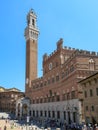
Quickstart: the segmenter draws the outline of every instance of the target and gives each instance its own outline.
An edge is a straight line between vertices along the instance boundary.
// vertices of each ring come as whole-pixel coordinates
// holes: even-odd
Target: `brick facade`
[[[98,72],[88,77],[83,80],[80,81],[79,84],[80,82],[80,87],[82,87],[83,93],[83,117],[86,123],[94,123],[92,124],[98,123]]]
[[[24,93],[19,91],[19,90],[15,88],[7,89],[3,88],[5,87],[0,87],[0,111],[3,112],[7,112],[13,114],[15,114],[16,108],[16,101],[20,98],[24,96]]]
[[[26,85],[26,96],[30,98],[31,102],[30,110],[31,112],[31,116],[34,118],[43,118],[47,119],[48,118],[52,119],[59,120],[59,122],[64,122],[65,120],[67,124],[68,123],[74,122],[78,123],[82,122],[83,117],[82,116],[82,98],[81,90],[78,85],[78,82],[88,76],[98,71],[98,53],[86,51],[68,47],[63,47],[63,40],[62,38],[57,42],[57,46],[56,50],[49,55],[46,52],[43,57],[43,73],[42,77],[33,79],[30,82],[30,86],[28,82]],[[32,72],[32,69],[36,70],[36,66],[35,68],[33,68],[32,63],[28,60],[27,64],[32,68],[29,72],[29,76]],[[33,52],[31,60],[36,56]],[[33,50],[37,49],[33,45]],[[30,52],[28,53],[31,53],[32,49],[30,47]],[[37,63],[37,61],[36,60],[33,64]],[[27,67],[26,69],[26,74],[27,72]]]

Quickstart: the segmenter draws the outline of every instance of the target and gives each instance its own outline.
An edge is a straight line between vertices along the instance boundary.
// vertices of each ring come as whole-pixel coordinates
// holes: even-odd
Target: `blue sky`
[[[25,90],[25,56],[26,44],[24,36],[24,30],[26,26],[26,16],[29,10],[32,8],[34,9],[36,13],[38,18],[37,20],[37,24],[40,31],[40,34],[38,40],[38,77],[42,76],[42,60],[43,54],[47,52],[49,54],[56,49],[56,42],[60,39],[58,38],[63,38],[64,42],[64,46],[69,46],[69,47],[81,49],[98,52],[98,0],[8,0],[4,0],[0,2],[0,86],[2,86],[6,88],[10,88],[15,87],[23,91]]]

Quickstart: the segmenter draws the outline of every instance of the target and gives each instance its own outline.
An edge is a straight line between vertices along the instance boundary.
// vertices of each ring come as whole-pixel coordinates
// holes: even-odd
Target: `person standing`
[[[4,127],[4,130],[7,130],[6,124]]]

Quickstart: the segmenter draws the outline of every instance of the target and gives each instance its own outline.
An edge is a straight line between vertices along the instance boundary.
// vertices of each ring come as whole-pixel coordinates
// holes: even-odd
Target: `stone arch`
[[[91,57],[89,60],[89,69],[91,70],[95,70],[95,62]]]
[[[17,107],[18,112],[17,116],[20,117],[20,110],[21,104],[19,103]]]
[[[27,116],[28,112],[28,107],[26,103],[24,103],[22,107],[22,114],[23,116]]]

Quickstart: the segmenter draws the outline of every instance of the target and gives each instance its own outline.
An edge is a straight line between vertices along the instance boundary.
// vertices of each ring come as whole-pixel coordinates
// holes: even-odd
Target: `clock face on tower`
[[[49,63],[49,70],[53,69],[52,68],[52,63],[53,62]]]

